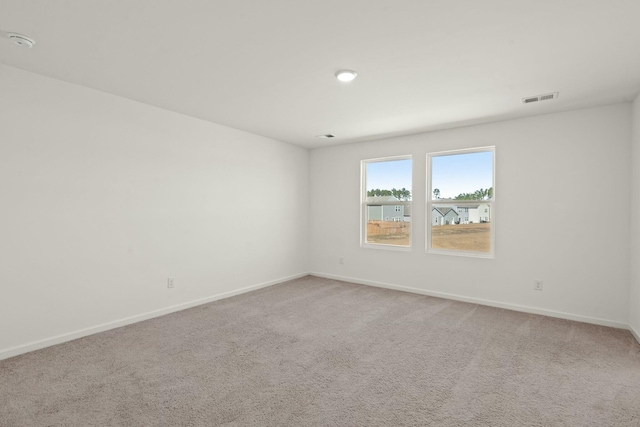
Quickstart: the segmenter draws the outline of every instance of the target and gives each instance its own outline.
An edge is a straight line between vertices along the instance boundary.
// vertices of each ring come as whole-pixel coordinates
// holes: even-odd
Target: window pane
[[[443,199],[472,200],[493,199],[493,152],[476,152],[459,154],[432,156],[432,200]]]
[[[493,170],[494,166],[493,149],[489,151],[443,154],[430,156],[431,174],[431,200],[429,217],[430,221],[431,248],[449,250],[488,253],[492,252],[493,187]]]
[[[435,249],[444,249],[481,252],[491,252],[491,226],[490,217],[491,205],[487,204],[481,204],[462,208],[454,207],[445,207],[434,205],[432,209],[431,236],[431,247]],[[455,211],[460,209],[464,210],[456,215]],[[466,208],[469,212],[463,212]],[[488,212],[484,212],[485,207]]]
[[[396,160],[365,162],[366,172],[366,180],[365,221],[366,225],[365,236],[365,243],[383,244],[410,247],[411,214],[412,159]]]
[[[375,202],[367,205],[367,216],[366,243],[372,243],[393,245],[400,246],[410,246],[410,220],[409,205],[400,205],[400,212],[395,211],[396,206],[392,205],[376,205]]]

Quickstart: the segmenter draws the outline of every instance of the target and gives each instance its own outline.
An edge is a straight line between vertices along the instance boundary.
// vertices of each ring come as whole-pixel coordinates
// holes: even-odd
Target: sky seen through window
[[[445,155],[432,157],[432,188],[440,190],[440,199],[452,198],[464,193],[472,193],[482,188],[487,189],[493,186],[493,152],[477,152]],[[367,174],[366,187],[367,191],[374,189],[412,189],[412,159],[402,159],[367,163]]]

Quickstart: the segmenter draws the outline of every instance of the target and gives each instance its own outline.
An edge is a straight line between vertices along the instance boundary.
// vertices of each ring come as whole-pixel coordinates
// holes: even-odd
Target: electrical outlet
[[[541,280],[534,280],[534,290],[541,291],[543,290],[543,281]]]
[[[340,257],[338,262],[340,263],[338,264],[344,264],[344,259],[341,257]]]
[[[170,277],[169,279],[168,277],[167,284],[167,288],[174,288],[174,278]]]

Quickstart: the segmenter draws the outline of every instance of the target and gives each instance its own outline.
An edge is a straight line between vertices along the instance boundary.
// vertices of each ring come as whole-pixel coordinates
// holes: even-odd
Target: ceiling
[[[171,0],[1,0],[0,5],[0,32],[19,32],[37,40],[33,49],[18,48],[0,33],[0,62],[5,64],[227,126],[309,148],[361,141],[631,100],[640,90],[640,0],[440,0]],[[520,98],[559,91],[559,99],[524,105]],[[357,79],[347,84],[338,82],[333,74],[344,67],[358,71]],[[337,136],[328,140],[314,137],[328,132]]]

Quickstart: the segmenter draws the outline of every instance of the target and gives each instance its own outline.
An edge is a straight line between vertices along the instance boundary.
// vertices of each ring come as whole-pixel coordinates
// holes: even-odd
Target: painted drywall
[[[0,356],[6,356],[110,326],[186,306],[191,303],[282,280],[308,272],[308,150],[156,108],[111,95],[0,65],[0,254],[2,277],[0,304]],[[175,289],[167,289],[167,277],[175,278]]]
[[[629,322],[632,332],[640,343],[640,222],[637,215],[640,211],[640,95],[638,95],[633,103],[632,112],[632,137],[631,160],[632,179],[631,180],[631,208],[632,216],[630,224],[631,248],[631,269]]]
[[[313,274],[449,297],[620,327],[628,325],[630,265],[629,251],[631,103],[620,104],[370,142],[314,149],[310,156],[310,266]],[[484,259],[425,253],[424,220],[426,153],[490,145],[496,145],[496,202],[495,207],[496,259]],[[360,248],[360,160],[396,155],[413,155],[413,249],[409,252]],[[534,278],[545,281],[543,292],[533,290]]]

